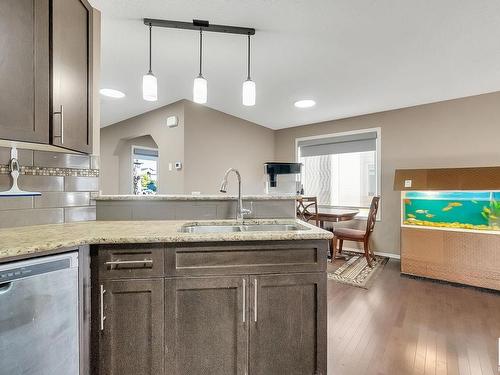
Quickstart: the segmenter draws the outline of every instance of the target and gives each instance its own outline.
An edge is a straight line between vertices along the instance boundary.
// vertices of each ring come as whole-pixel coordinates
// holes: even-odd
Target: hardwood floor
[[[468,288],[464,288],[422,280],[418,280],[399,276],[400,262],[391,259],[369,290],[354,287],[328,280],[328,375],[404,375],[408,374],[487,375],[499,374],[498,367],[498,339],[500,335],[500,295]],[[335,269],[339,263],[329,264],[329,269]]]

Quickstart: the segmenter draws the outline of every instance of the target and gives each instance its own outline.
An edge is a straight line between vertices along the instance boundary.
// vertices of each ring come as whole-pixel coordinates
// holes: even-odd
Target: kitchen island
[[[210,220],[235,219],[239,199],[241,198],[242,207],[250,211],[244,217],[256,219],[293,219],[296,215],[296,195],[244,195],[218,194],[204,195],[172,194],[168,195],[101,195],[95,198],[96,202],[97,220],[193,220],[197,219]]]
[[[242,223],[229,220],[194,221],[102,221],[18,228],[0,231],[0,263],[75,249],[80,251],[82,327],[81,354],[83,358],[81,368],[91,374],[276,374],[326,374],[326,257],[331,233],[294,219],[281,220],[246,220]]]

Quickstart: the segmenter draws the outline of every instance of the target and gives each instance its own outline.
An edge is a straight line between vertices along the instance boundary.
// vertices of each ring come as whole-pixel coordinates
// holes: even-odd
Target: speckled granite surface
[[[331,233],[298,220],[245,220],[245,224],[288,224],[297,223],[303,226],[304,230],[267,232],[255,232],[209,233],[204,234],[179,232],[182,226],[195,223],[221,225],[234,223],[234,221],[226,220],[212,220],[210,221],[97,221],[12,228],[0,230],[0,262],[22,257],[26,257],[61,248],[71,247],[88,244],[141,243],[168,242],[203,242],[234,241],[302,240],[332,239]]]
[[[214,195],[190,195],[184,194],[186,195],[101,195],[96,197],[95,200],[102,201],[145,200],[145,201],[152,200],[170,200],[174,201],[178,200],[187,201],[201,201],[205,200],[209,201],[226,200],[237,200],[237,196],[233,195],[220,194]],[[295,195],[242,195],[243,200],[294,200],[299,197]]]

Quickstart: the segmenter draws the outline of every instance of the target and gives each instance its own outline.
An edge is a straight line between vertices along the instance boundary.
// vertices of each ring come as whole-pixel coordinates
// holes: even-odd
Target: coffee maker
[[[301,182],[301,163],[270,162],[267,162],[263,165],[265,166],[266,180],[266,194],[275,195],[299,195],[302,187]]]

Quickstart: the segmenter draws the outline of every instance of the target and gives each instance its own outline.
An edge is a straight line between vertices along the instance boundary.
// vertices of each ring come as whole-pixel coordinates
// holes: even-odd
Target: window
[[[297,139],[297,149],[298,161],[302,163],[301,181],[304,189],[304,194],[308,196],[317,196],[319,205],[323,206],[357,208],[361,210],[361,215],[368,210],[373,196],[379,194],[380,187],[379,160],[380,129],[369,129],[361,131],[333,134],[317,137]]]
[[[151,148],[132,146],[132,191],[134,195],[152,195],[157,194],[158,190],[158,150]]]

